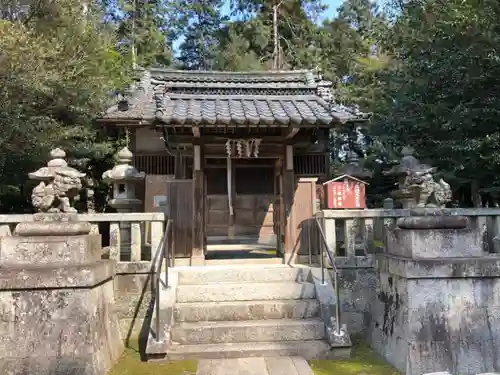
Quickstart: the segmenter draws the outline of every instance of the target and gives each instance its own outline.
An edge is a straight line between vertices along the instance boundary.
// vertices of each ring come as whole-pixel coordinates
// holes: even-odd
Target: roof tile
[[[234,123],[240,125],[271,125],[275,124],[285,126],[290,125],[327,125],[337,120],[328,113],[328,103],[316,96],[263,97],[233,96],[212,98],[204,96],[180,94],[174,95],[165,94],[161,109],[156,112],[156,119],[166,123],[176,125],[211,125],[215,124],[228,125]]]
[[[146,73],[130,93],[127,110],[121,110],[116,106],[110,108],[104,118],[108,120],[143,120],[151,122],[157,120],[170,125],[228,125],[253,126],[257,125],[296,126],[327,126],[333,123],[362,119],[361,114],[343,106],[335,105],[330,89],[330,82],[322,81],[320,76],[306,71],[278,72],[194,72],[163,70],[153,70]],[[230,94],[233,90],[209,92],[205,89],[200,90],[198,86],[209,87],[215,83],[219,85],[237,85],[237,94]],[[172,87],[172,83],[185,87],[188,93],[179,93]],[[302,87],[303,94],[298,95],[297,86]],[[268,88],[279,89],[271,95]],[[254,96],[254,92],[265,94]]]

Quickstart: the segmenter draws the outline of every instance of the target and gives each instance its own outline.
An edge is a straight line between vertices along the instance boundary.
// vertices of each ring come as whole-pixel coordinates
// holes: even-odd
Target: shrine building
[[[135,168],[146,173],[144,185],[138,189],[138,198],[143,201],[143,212],[165,210],[174,223],[174,249],[176,258],[190,258],[192,264],[202,264],[211,245],[219,243],[248,244],[267,244],[276,250],[276,256],[289,261],[299,233],[301,221],[310,218],[316,210],[316,182],[329,178],[329,130],[345,123],[365,122],[366,116],[335,103],[331,90],[332,84],[313,71],[289,71],[229,72],[152,69],[140,72],[140,76],[127,95],[120,97],[117,102],[99,121],[105,126],[127,129]]]

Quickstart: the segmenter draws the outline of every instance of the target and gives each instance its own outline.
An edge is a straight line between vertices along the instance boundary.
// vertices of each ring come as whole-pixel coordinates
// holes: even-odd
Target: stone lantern
[[[383,174],[396,177],[398,181],[398,190],[392,192],[391,197],[395,200],[401,202],[403,208],[413,208],[417,206],[417,198],[414,191],[406,185],[406,177],[410,172],[422,169],[423,166],[417,158],[413,157],[414,149],[410,147],[404,147],[401,152],[403,156],[402,157],[399,164],[394,166],[388,171]]]
[[[389,170],[385,175],[396,176],[398,179],[398,190],[391,193],[392,197],[401,202],[404,208],[417,208],[434,207],[444,208],[449,201],[450,203],[452,196],[452,191],[450,185],[441,178],[437,183],[433,176],[437,169],[425,164],[421,164],[412,154],[414,150],[406,146],[402,151],[403,156],[400,163]]]
[[[340,175],[348,175],[354,177],[363,181],[365,181],[371,178],[373,174],[371,171],[363,167],[360,162],[358,155],[355,152],[349,151],[347,155],[346,162],[342,167],[340,167],[338,171]]]
[[[145,173],[137,171],[131,164],[134,154],[126,147],[117,153],[117,164],[110,170],[103,173],[102,177],[105,182],[112,185],[113,189],[113,195],[109,205],[115,209],[120,213],[135,212],[141,205],[143,201],[136,197],[136,188],[137,182],[145,178]],[[131,251],[131,227],[129,222],[122,222],[120,225],[120,257],[127,261],[130,257]]]
[[[110,206],[117,209],[118,212],[132,212],[137,209],[142,203],[142,201],[136,197],[136,186],[137,182],[145,178],[145,172],[138,172],[137,169],[130,164],[132,162],[133,156],[132,152],[126,147],[117,153],[118,162],[112,169],[103,173],[102,177],[105,182],[113,185],[113,197],[110,202]]]

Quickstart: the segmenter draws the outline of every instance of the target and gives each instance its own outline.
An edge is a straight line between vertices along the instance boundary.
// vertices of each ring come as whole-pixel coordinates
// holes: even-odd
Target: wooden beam
[[[290,127],[285,134],[285,138],[287,139],[291,139],[292,138],[299,132],[300,128]]]
[[[198,126],[193,126],[192,129],[193,136],[196,138],[200,138],[200,130]]]
[[[202,139],[205,144],[225,143],[229,139],[253,138],[257,138],[262,139],[263,144],[276,143],[283,143],[286,139],[284,135],[280,136],[253,135],[243,136],[236,136],[227,134],[227,136],[201,135],[199,139]],[[169,139],[170,143],[177,143],[184,144],[192,143],[196,138],[192,135],[174,135],[170,134]],[[293,142],[309,142],[310,138],[303,134],[293,137]]]

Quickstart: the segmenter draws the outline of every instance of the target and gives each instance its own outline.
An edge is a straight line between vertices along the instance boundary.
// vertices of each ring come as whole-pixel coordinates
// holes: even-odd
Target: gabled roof
[[[334,178],[322,183],[322,185],[326,185],[332,182],[334,182],[341,181],[345,179],[349,179],[362,183],[366,185],[369,185],[369,183],[347,174],[345,174],[338,177]]]
[[[130,90],[129,94],[108,110],[102,121],[117,123],[135,121],[145,123],[154,122],[174,126],[212,125],[251,126],[329,126],[335,123],[362,120],[367,117],[354,110],[335,104],[331,90],[331,82],[323,81],[320,75],[312,71],[230,72],[204,71],[186,71],[159,69],[152,69],[148,71],[142,71],[142,77]]]

